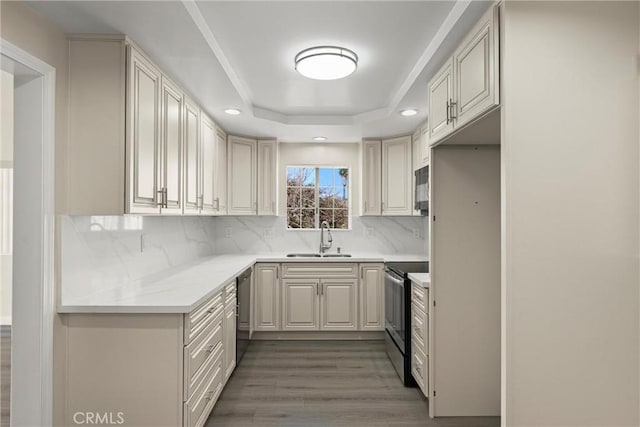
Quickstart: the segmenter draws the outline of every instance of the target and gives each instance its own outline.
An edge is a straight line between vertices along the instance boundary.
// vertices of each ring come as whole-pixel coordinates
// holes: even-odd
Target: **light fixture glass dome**
[[[351,74],[357,69],[358,57],[353,51],[345,48],[334,46],[319,46],[306,49],[297,54],[295,58],[295,69],[302,75],[311,79],[324,80],[333,80],[346,77]]]

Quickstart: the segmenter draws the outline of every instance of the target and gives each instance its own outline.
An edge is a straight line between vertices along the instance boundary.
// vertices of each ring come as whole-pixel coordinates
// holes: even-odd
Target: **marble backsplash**
[[[123,282],[133,282],[160,272],[169,268],[188,263],[202,257],[214,255],[213,226],[213,219],[208,217],[162,217],[128,215],[124,216],[60,216],[61,238],[61,259],[63,292],[86,294],[88,286],[95,291],[109,289]]]
[[[320,231],[316,230],[303,231],[286,229],[286,217],[219,217],[213,219],[214,251],[219,254],[236,253],[296,252],[318,252]],[[428,253],[428,217],[352,217],[352,230],[332,231],[333,241],[332,251],[339,247],[345,252],[392,254],[419,254],[423,255]]]
[[[285,217],[169,217],[127,215],[123,216],[61,216],[61,264],[62,292],[71,297],[114,288],[125,282],[133,283],[162,272],[167,269],[195,261],[199,258],[219,254],[306,252],[318,252],[319,231],[287,230]],[[333,252],[339,247],[345,252],[388,254],[428,254],[427,217],[352,217],[352,230],[333,231]]]

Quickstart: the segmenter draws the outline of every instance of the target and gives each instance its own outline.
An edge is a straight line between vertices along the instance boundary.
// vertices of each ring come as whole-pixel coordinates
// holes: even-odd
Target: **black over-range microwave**
[[[429,215],[429,166],[426,166],[415,171],[415,198],[414,196],[415,204],[414,209],[420,211],[422,215]]]

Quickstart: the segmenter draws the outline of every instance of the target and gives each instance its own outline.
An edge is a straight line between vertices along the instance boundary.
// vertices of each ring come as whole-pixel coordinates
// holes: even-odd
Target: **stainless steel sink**
[[[287,254],[286,257],[293,258],[317,258],[321,257],[321,255],[316,253],[289,253],[291,254]]]
[[[350,254],[323,254],[322,257],[331,258],[349,258],[353,256]]]

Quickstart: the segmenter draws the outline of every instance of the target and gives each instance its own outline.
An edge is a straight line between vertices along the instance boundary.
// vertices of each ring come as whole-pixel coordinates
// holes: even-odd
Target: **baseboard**
[[[252,340],[384,340],[384,331],[253,331]]]

